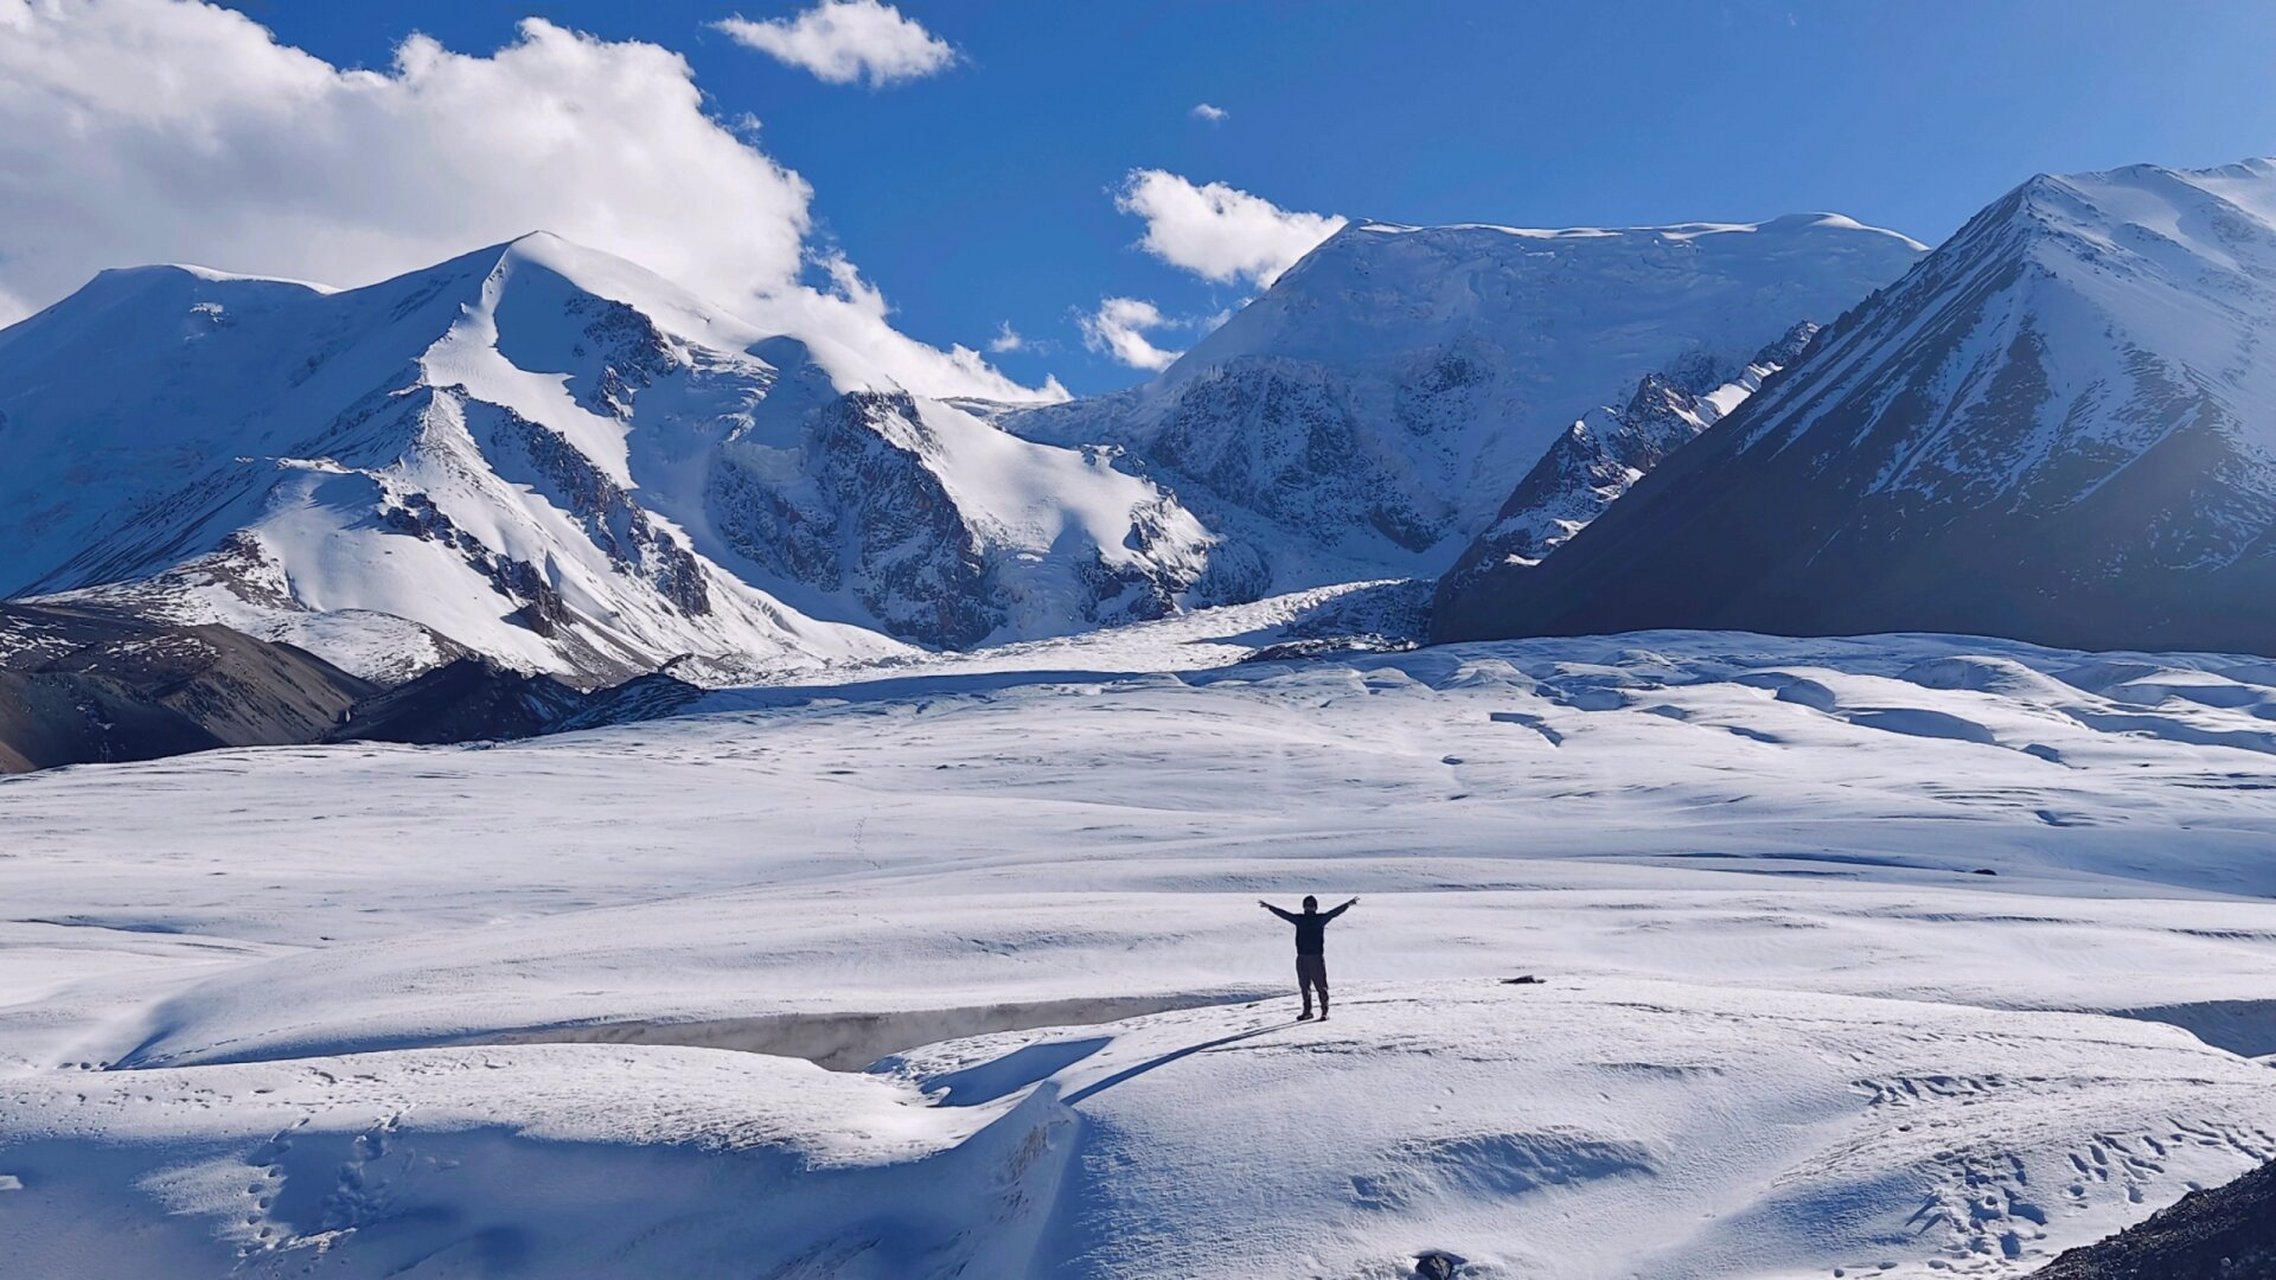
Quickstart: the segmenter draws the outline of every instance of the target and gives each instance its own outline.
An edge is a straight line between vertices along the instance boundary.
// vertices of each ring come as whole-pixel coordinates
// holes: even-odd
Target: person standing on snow
[[[1258,904],[1295,927],[1296,969],[1304,1008],[1299,1020],[1312,1020],[1312,996],[1315,988],[1319,996],[1319,1018],[1324,1021],[1328,1018],[1329,999],[1324,954],[1324,937],[1326,925],[1358,902],[1357,896],[1325,913],[1319,912],[1317,897],[1307,895],[1303,900],[1303,913],[1297,914],[1284,911],[1260,899]]]

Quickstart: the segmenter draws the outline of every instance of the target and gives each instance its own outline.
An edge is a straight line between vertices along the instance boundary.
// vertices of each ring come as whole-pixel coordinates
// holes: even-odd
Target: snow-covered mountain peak
[[[396,676],[469,648],[510,664],[600,683],[691,653],[728,676],[900,650],[884,633],[936,646],[1043,635],[1172,610],[1203,568],[1212,537],[1151,482],[1114,471],[1099,455],[1017,439],[960,409],[913,396],[834,343],[775,337],[638,266],[540,231],[367,287],[339,292],[174,267],[115,272],[0,336],[0,594],[94,591],[184,620],[221,622],[306,645],[361,673]]]
[[[458,260],[478,264],[489,261],[477,314],[507,309],[514,317],[502,323],[504,331],[526,344],[550,332],[575,346],[578,326],[561,326],[549,318],[565,307],[573,314],[585,314],[596,304],[614,304],[642,317],[671,343],[718,353],[745,354],[764,347],[793,353],[783,358],[808,363],[824,373],[837,392],[901,393],[906,389],[861,352],[824,334],[782,335],[753,325],[730,310],[628,260],[575,243],[551,232],[537,231]],[[579,306],[572,301],[582,297],[593,301]]]
[[[2254,217],[2276,220],[2276,158],[2254,158],[2226,165],[2200,169],[2177,168],[2146,163],[2065,175],[2038,173],[2018,188],[2028,196],[2044,196],[2060,192],[2094,205],[2105,219],[2131,220],[2154,206],[2142,202],[2145,198],[2172,206],[2209,198],[2247,209]]]
[[[580,245],[549,232],[537,231],[462,259],[477,264],[489,260],[479,309],[493,313],[505,307],[531,319],[581,297],[631,308],[661,331],[681,341],[720,351],[742,351],[771,336],[692,292],[628,260]],[[505,320],[508,330],[520,327]]]
[[[2276,650],[2276,556],[2276,367],[2261,349],[2276,323],[2276,163],[2251,161],[2205,171],[2146,166],[2028,180],[1981,212],[1911,272],[1828,329],[1804,360],[1538,567],[1440,597],[1439,635],[1450,638],[1532,629],[1598,631],[1677,624],[1795,632],[1948,629],[2087,646]]]
[[[1215,579],[1229,589],[1282,590],[1371,577],[1437,574],[1490,522],[1521,478],[1572,423],[1601,406],[1625,402],[1643,376],[1689,368],[1707,379],[1690,389],[1702,392],[1738,376],[1754,352],[1805,320],[1830,320],[1906,272],[1921,252],[1911,240],[1832,215],[1808,214],[1756,223],[1544,230],[1479,224],[1427,227],[1357,221],[1330,237],[1151,383],[1118,395],[1009,415],[1006,427],[1033,440],[1119,448],[1127,468],[1159,478],[1231,541],[1250,550],[1254,564]]]
[[[1659,227],[1534,229],[1478,224],[1417,228],[1366,222],[1345,228],[1296,265],[1268,292],[1187,353],[1149,390],[1156,395],[1246,357],[1317,361],[1388,377],[1422,376],[1441,384],[1509,372],[1529,389],[1511,388],[1511,410],[1558,414],[1559,425],[1693,351],[1708,350],[1732,367],[1799,320],[1830,318],[1903,273],[1923,250],[1910,239],[1834,215],[1803,214],[1756,223],[1690,223]]]
[[[2030,378],[2047,392],[2038,426],[2014,442],[2018,451],[1998,468],[1968,467],[1968,483],[2002,486],[2052,478],[2038,466],[2069,437],[2092,436],[2111,423],[2110,412],[2074,414],[2147,377],[2160,384],[2155,398],[2173,404],[2198,397],[2221,408],[2222,431],[2262,437],[2262,447],[2276,450],[2276,369],[2254,355],[2260,329],[2276,321],[2276,163],[2256,160],[2201,171],[2140,164],[2103,172],[2032,177],[1972,219],[1925,266],[1888,293],[1892,311],[1947,312],[1956,303],[1992,298],[1984,311],[1967,313],[1978,326],[1954,357],[1978,362],[2028,348]],[[1833,357],[1861,371],[1878,358],[1873,349],[1891,335],[1854,325],[1837,336]],[[1902,486],[1919,482],[1944,451],[1940,447],[1886,468],[1881,483]],[[1761,415],[1749,443],[1788,442],[1796,420]],[[1971,378],[1978,390],[1972,405],[1979,412],[1990,384]]]
[[[337,288],[322,283],[283,277],[239,273],[183,262],[107,268],[99,270],[86,287],[72,298],[111,299],[148,289],[173,287],[195,289],[198,285],[279,286],[287,289],[326,294],[340,292]]]
[[[1625,239],[1656,238],[1680,242],[1714,234],[1767,233],[1774,236],[1818,229],[1873,233],[1894,239],[1925,253],[1928,247],[1899,232],[1870,226],[1846,215],[1832,212],[1808,212],[1783,215],[1758,222],[1721,222],[1707,221],[1628,227],[1579,226],[1559,228],[1537,228],[1488,223],[1456,223],[1424,226],[1366,219],[1349,223],[1320,247],[1348,238],[1364,241],[1366,237],[1415,236],[1453,238],[1489,235],[1534,240]]]
[[[1930,246],[1894,230],[1873,226],[1838,212],[1821,211],[1785,215],[1762,222],[1751,224],[1711,224],[1716,230],[1767,232],[1780,234],[1823,230],[1873,234],[1893,239],[1921,253],[1928,252]]]
[[[2023,189],[2026,217],[2052,241],[2038,257],[2041,266],[2067,273],[2081,287],[2093,273],[2108,272],[2139,279],[2160,278],[2167,288],[2221,302],[2276,296],[2269,279],[2276,274],[2276,169],[2262,163],[2195,172],[2142,165],[2104,173],[2035,180]]]

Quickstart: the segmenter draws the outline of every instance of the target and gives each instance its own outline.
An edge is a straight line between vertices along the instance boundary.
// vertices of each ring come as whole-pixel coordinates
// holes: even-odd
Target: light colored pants
[[[1296,971],[1305,1010],[1309,1011],[1312,1007],[1314,989],[1318,992],[1320,1010],[1324,1012],[1328,1007],[1328,988],[1324,955],[1298,955],[1296,959]]]

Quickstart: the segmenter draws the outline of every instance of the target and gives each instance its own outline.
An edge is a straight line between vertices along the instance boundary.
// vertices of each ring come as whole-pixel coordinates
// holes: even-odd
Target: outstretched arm
[[[1293,922],[1295,918],[1291,913],[1282,910],[1260,899],[1258,904],[1285,921]]]
[[[1325,914],[1330,920],[1338,917],[1351,907],[1358,903],[1359,898],[1355,896]]]

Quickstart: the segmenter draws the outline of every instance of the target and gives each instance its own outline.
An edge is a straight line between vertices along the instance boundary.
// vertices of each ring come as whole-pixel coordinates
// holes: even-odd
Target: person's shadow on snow
[[[1066,1105],[1075,1105],[1096,1094],[1133,1078],[1192,1055],[1257,1037],[1275,1031],[1290,1029],[1298,1025],[1294,1020],[1235,1033],[1181,1048],[1127,1068],[1081,1089],[1063,1100]]]

